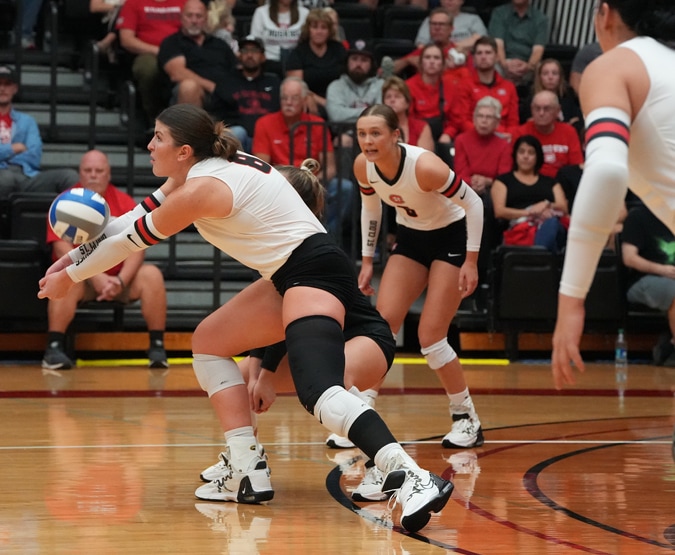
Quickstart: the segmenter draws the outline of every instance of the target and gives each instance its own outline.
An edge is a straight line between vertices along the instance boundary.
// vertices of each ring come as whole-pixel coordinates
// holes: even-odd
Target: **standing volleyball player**
[[[449,397],[452,429],[443,439],[443,447],[468,448],[482,445],[484,441],[480,421],[473,405],[459,360],[447,339],[448,330],[461,300],[473,292],[478,283],[477,262],[483,222],[483,207],[479,196],[433,153],[422,148],[401,143],[397,116],[390,107],[380,104],[366,108],[357,121],[357,137],[361,151],[354,163],[354,173],[360,185],[362,204],[361,224],[362,238],[362,266],[359,278],[359,287],[366,295],[372,295],[373,259],[380,227],[382,208],[381,200],[396,208],[397,233],[395,243],[384,270],[378,293],[376,307],[389,324],[394,334],[398,332],[410,307],[426,288],[426,296],[418,329],[421,351],[430,367],[436,371]]]
[[[579,348],[585,317],[584,300],[594,276],[600,254],[617,219],[628,187],[636,194],[653,213],[675,233],[675,70],[675,3],[671,0],[607,0],[598,3],[594,13],[596,34],[604,53],[587,67],[581,80],[580,99],[586,122],[586,158],[583,175],[576,196],[569,232],[560,290],[557,322],[553,338],[552,369],[556,389],[575,382],[571,362],[582,372],[584,367]]]
[[[385,473],[384,489],[398,489],[397,500],[402,506],[401,526],[410,531],[418,531],[429,521],[431,512],[438,512],[446,505],[453,488],[451,483],[420,468],[395,439],[376,411],[343,387],[345,341],[342,328],[346,312],[353,303],[358,290],[354,267],[288,182],[269,165],[256,158],[238,151],[239,143],[220,121],[215,126],[206,111],[191,105],[178,104],[165,109],[156,120],[155,133],[148,146],[154,175],[169,177],[160,190],[166,198],[161,205],[83,256],[76,249],[55,263],[40,282],[39,297],[60,298],[76,283],[119,262],[130,254],[153,245],[193,223],[205,239],[245,265],[259,271],[263,279],[255,281],[202,321],[194,332],[192,342],[195,375],[207,392],[225,429],[232,470],[226,485],[236,502],[259,502],[273,498],[267,465],[254,436],[247,389],[233,356],[261,345],[271,345],[285,338],[291,370],[301,404],[331,431],[348,436]]]

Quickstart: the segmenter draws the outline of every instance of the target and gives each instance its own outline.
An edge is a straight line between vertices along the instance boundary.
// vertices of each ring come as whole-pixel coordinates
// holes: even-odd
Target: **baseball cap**
[[[265,51],[264,43],[261,39],[253,35],[247,35],[247,36],[239,40],[239,48],[242,49],[246,44],[252,44],[256,46],[263,52]]]
[[[366,40],[362,39],[357,39],[349,43],[349,48],[347,54],[349,56],[353,54],[359,54],[367,56],[374,60],[374,54],[370,49],[368,44]]]
[[[14,83],[17,83],[17,76],[15,70],[9,66],[3,65],[0,68],[0,79],[5,79]]]

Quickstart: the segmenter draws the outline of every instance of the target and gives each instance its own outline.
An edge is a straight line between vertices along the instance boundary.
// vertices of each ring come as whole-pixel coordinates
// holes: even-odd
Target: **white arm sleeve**
[[[101,234],[94,239],[86,243],[75,248],[68,253],[70,258],[73,263],[77,263],[86,257],[99,243],[107,238],[119,233],[141,217],[150,212],[162,204],[166,197],[160,189],[158,189],[147,197],[130,211],[119,217],[111,218]]]
[[[610,233],[617,220],[626,195],[628,180],[628,142],[630,119],[628,114],[616,108],[598,108],[587,116],[587,139],[586,160],[582,177],[576,194],[571,217],[560,289],[561,294],[578,298],[585,298],[593,279],[600,256]]]
[[[382,213],[382,203],[379,197],[371,186],[359,183],[361,194],[362,205],[361,212],[362,256],[366,256],[370,257],[374,256],[380,230]]]
[[[479,195],[466,183],[463,181],[456,194],[451,197],[452,201],[463,208],[466,214],[467,238],[467,251],[479,252],[480,248],[483,228],[484,212],[484,208],[483,203]]]
[[[74,282],[79,282],[105,271],[126,259],[131,253],[143,250],[157,243],[167,237],[157,231],[152,221],[152,214],[147,214],[129,226],[124,231],[113,236],[104,242],[99,243],[80,260],[65,268],[68,274]]]

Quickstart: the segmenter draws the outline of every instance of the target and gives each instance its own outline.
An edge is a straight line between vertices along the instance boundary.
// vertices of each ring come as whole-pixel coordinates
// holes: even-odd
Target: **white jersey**
[[[643,201],[671,230],[675,233],[675,119],[673,115],[673,106],[675,99],[675,50],[668,47],[649,37],[637,37],[623,43],[619,47],[629,48],[639,56],[647,71],[650,82],[649,91],[642,107],[631,123],[628,163],[629,167],[629,186]]]
[[[387,204],[396,207],[396,219],[397,223],[416,230],[433,230],[443,228],[454,222],[462,219],[465,215],[464,209],[453,202],[449,197],[455,194],[462,183],[460,179],[454,172],[450,171],[450,186],[441,190],[430,192],[421,189],[417,180],[415,169],[418,158],[427,151],[423,148],[406,144],[399,144],[402,148],[401,166],[396,177],[391,182],[380,175],[374,163],[366,162],[366,168],[368,183],[360,186],[361,193],[366,196],[374,192]]]
[[[283,265],[294,250],[309,236],[326,231],[289,182],[278,172],[267,164],[250,155],[238,153],[239,162],[229,162],[221,158],[211,158],[195,164],[188,173],[187,179],[205,176],[217,178],[225,183],[233,192],[233,206],[231,214],[225,218],[199,218],[194,223],[200,234],[210,243],[248,267],[259,271],[263,278],[268,279]]]

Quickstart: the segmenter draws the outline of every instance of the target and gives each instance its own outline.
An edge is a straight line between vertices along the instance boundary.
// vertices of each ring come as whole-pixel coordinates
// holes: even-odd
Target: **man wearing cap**
[[[8,66],[0,66],[0,198],[7,198],[11,192],[48,192],[59,193],[73,186],[78,180],[78,173],[73,169],[57,169],[40,171],[42,152],[42,142],[38,126],[34,118],[13,108],[12,101],[18,90],[18,79],[15,70]]]
[[[277,74],[263,71],[265,59],[265,49],[261,39],[249,34],[239,41],[239,53],[240,67],[231,71],[227,79],[218,82],[211,99],[211,113],[218,119],[225,121],[241,143],[244,151],[251,153],[252,138],[256,122],[260,116],[279,111],[280,107],[279,95],[280,79]]]
[[[160,44],[158,56],[158,64],[173,85],[171,103],[184,103],[193,104],[210,111],[210,100],[217,83],[227,80],[230,70],[236,67],[238,60],[230,47],[226,42],[206,33],[207,11],[205,4],[200,0],[187,0],[182,8],[181,17],[181,28],[178,32],[168,36]]]
[[[326,94],[326,107],[329,121],[354,123],[365,108],[374,104],[381,103],[383,80],[375,76],[375,63],[373,54],[364,40],[356,40],[351,45],[347,53],[346,70],[339,78],[329,84]]]

